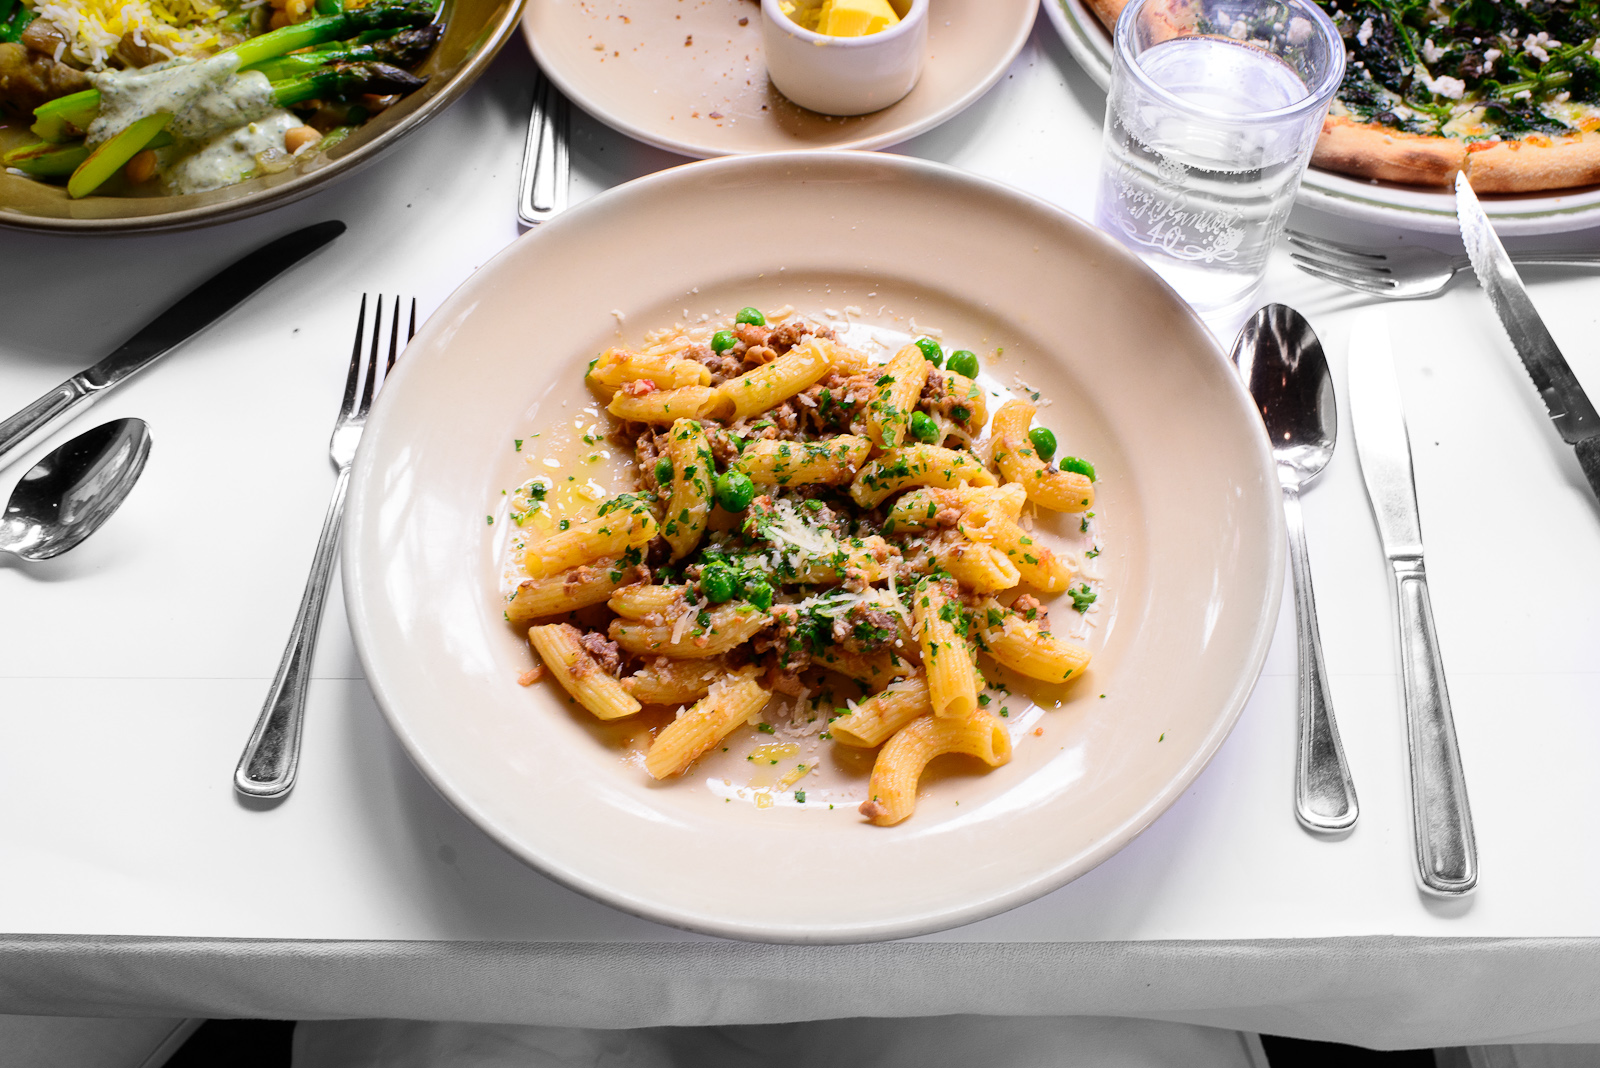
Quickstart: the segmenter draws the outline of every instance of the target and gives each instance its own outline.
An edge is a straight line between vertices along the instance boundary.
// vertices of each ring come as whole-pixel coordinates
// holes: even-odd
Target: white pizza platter
[[[1429,233],[1456,233],[1455,199],[1451,193],[1350,177],[1311,167],[1302,182],[1298,203],[1327,213],[1364,222]],[[1600,186],[1542,194],[1481,197],[1485,208],[1501,236],[1533,236],[1559,233],[1600,224]],[[1108,88],[1111,77],[1112,38],[1082,0],[1043,0],[1042,6],[1075,59],[1101,88]]]

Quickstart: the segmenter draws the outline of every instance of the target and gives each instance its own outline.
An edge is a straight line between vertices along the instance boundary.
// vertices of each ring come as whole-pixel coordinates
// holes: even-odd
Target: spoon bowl
[[[1337,438],[1337,409],[1332,376],[1322,347],[1308,321],[1295,310],[1279,303],[1262,308],[1242,327],[1231,356],[1262,415],[1282,480],[1291,477],[1297,485],[1311,480],[1325,467],[1333,455]]]
[[[75,437],[46,456],[18,481],[0,519],[0,550],[33,561],[46,560],[72,549],[100,528],[120,506],[142,473],[152,440],[144,420],[127,418],[103,424]]]
[[[1240,331],[1231,356],[1262,415],[1283,490],[1294,584],[1297,628],[1299,739],[1297,747],[1295,809],[1297,819],[1308,831],[1339,835],[1354,826],[1358,813],[1356,795],[1335,722],[1320,639],[1300,498],[1301,487],[1324,469],[1333,455],[1337,437],[1337,409],[1331,374],[1322,347],[1308,321],[1291,307],[1275,304],[1259,309]]]

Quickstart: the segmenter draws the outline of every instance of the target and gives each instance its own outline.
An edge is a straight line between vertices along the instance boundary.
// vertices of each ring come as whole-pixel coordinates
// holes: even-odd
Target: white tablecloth
[[[1433,596],[1477,828],[1483,877],[1471,900],[1443,903],[1419,896],[1413,881],[1404,749],[1387,578],[1353,452],[1343,391],[1346,336],[1365,300],[1298,274],[1277,254],[1264,297],[1300,307],[1322,336],[1341,391],[1341,450],[1304,502],[1333,697],[1363,806],[1360,826],[1340,842],[1309,837],[1291,815],[1295,671],[1292,616],[1285,611],[1263,676],[1233,735],[1195,786],[1141,838],[1089,875],[1032,904],[962,929],[886,946],[803,948],[726,943],[649,924],[570,893],[511,859],[433,793],[391,738],[359,672],[336,591],[331,599],[312,686],[300,785],[283,805],[257,808],[233,796],[230,775],[287,635],[333,477],[325,453],[360,291],[414,293],[424,313],[518,233],[512,211],[532,60],[515,40],[471,94],[375,167],[310,199],[254,219],[187,234],[78,240],[0,232],[0,411],[12,411],[103,354],[178,295],[248,248],[317,219],[345,219],[346,236],[102,403],[75,427],[134,413],[151,422],[156,445],[142,483],[104,532],[45,565],[0,560],[0,851],[0,1013],[310,1016],[380,1016],[606,1026],[804,1020],[871,1010],[885,1016],[968,1013],[1129,1015],[1391,1047],[1542,1040],[1600,1041],[1600,912],[1592,904],[1600,863],[1589,839],[1593,753],[1600,747],[1600,511],[1470,278],[1436,300],[1387,306],[1410,425]],[[1008,181],[1082,215],[1092,208],[1103,98],[1043,20],[1009,74],[968,113],[898,149]],[[1600,396],[1594,277],[1530,273],[1534,297],[1591,395]],[[578,115],[574,126],[575,199],[677,161]],[[1401,241],[1400,232],[1298,213],[1294,225],[1377,245]],[[5,495],[29,462],[0,471]],[[1559,242],[1593,246],[1595,230]]]

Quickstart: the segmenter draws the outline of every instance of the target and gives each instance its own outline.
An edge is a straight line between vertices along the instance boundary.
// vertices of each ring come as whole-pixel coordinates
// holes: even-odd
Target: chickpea
[[[297,153],[304,147],[321,139],[321,133],[311,126],[301,125],[288,130],[285,135],[285,149],[292,155]]]
[[[143,183],[153,177],[157,168],[156,154],[153,150],[146,149],[133,156],[125,166],[125,174],[128,181],[135,184]]]

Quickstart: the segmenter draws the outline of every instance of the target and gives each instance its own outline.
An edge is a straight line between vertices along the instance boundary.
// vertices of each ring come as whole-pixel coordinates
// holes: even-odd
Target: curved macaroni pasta
[[[832,368],[832,347],[828,342],[814,341],[798,346],[780,358],[724,383],[718,388],[721,394],[732,406],[732,420],[740,420],[765,411],[813,385]]]
[[[723,606],[706,614],[706,623],[695,621],[675,636],[678,629],[675,625],[653,625],[615,620],[610,624],[609,637],[630,653],[689,658],[718,657],[747,641],[771,621],[768,616],[745,604]]]
[[[923,445],[889,449],[863,466],[851,484],[851,497],[863,508],[872,508],[900,490],[916,486],[950,488],[964,484],[980,487],[997,485],[997,480],[973,454],[932,445]]]
[[[625,550],[645,545],[657,535],[658,527],[652,512],[635,498],[624,496],[607,501],[594,518],[574,523],[568,529],[527,546],[523,552],[523,565],[530,579],[540,579],[612,556],[622,555]]]
[[[899,731],[880,750],[871,775],[868,800],[861,805],[861,813],[873,823],[882,826],[891,826],[904,820],[914,812],[916,786],[926,765],[937,756],[954,753],[976,756],[992,768],[1009,762],[1012,752],[1010,740],[1004,728],[989,713],[981,711],[968,717],[944,718],[931,714],[921,717]]]
[[[699,699],[707,693],[714,682],[728,673],[728,667],[724,658],[690,659],[675,659],[659,657],[622,679],[621,684],[628,693],[644,704],[675,704]]]
[[[662,523],[662,535],[671,547],[673,560],[682,559],[697,546],[704,532],[712,503],[712,482],[715,476],[715,463],[705,431],[699,423],[690,419],[679,419],[672,424],[667,454],[672,466],[672,492]]]
[[[919,673],[889,685],[858,704],[850,714],[833,722],[829,727],[833,737],[842,744],[864,748],[875,748],[909,723],[932,711],[926,677]]]
[[[1010,610],[991,603],[974,615],[982,650],[1002,665],[1026,676],[1048,682],[1063,683],[1081,674],[1090,659],[1087,649],[1060,641]]]
[[[634,394],[618,391],[606,408],[609,413],[625,421],[664,425],[673,424],[683,419],[697,419],[713,416],[726,408],[726,398],[714,389],[702,386],[686,386],[675,389]]]
[[[876,395],[869,405],[867,425],[868,435],[878,447],[888,450],[899,448],[908,429],[911,415],[926,383],[931,366],[917,346],[909,345],[901,349],[883,368],[875,383]]]
[[[640,703],[622,687],[621,683],[606,673],[582,645],[580,632],[570,624],[560,623],[529,628],[528,640],[558,683],[581,705],[602,720],[621,718],[640,711]]]
[[[966,717],[976,710],[979,686],[972,649],[965,636],[969,625],[957,602],[952,599],[943,584],[924,580],[914,593],[913,620],[927,678],[931,705],[936,717]]]
[[[772,693],[755,682],[756,671],[752,667],[712,685],[707,694],[659,734],[651,745],[646,758],[646,766],[650,775],[658,780],[681,774],[702,754],[720,741],[765,705]]]
[[[821,484],[834,485],[850,484],[872,448],[867,438],[850,435],[839,435],[819,442],[798,442],[759,440],[748,446],[731,467],[746,473],[757,483],[776,486]]]
[[[710,385],[711,374],[704,365],[694,360],[659,354],[641,354],[614,348],[600,354],[587,377],[592,385],[616,390],[633,381],[648,380],[659,390],[673,390],[681,387]]]
[[[990,545],[1006,558],[1019,574],[1019,580],[1047,593],[1058,593],[1066,589],[1072,578],[1072,568],[1039,538],[1025,531],[1013,520],[1004,515],[999,509],[980,504],[968,509],[959,522],[960,532],[974,542]]]
[[[1043,507],[1062,512],[1082,512],[1094,505],[1094,485],[1089,478],[1076,472],[1053,470],[1039,458],[1027,435],[1036,411],[1033,405],[1021,400],[1010,400],[999,409],[993,420],[994,459],[1008,482],[1021,485],[1028,498]]]
[[[564,614],[605,601],[626,582],[630,582],[633,569],[614,557],[602,559],[539,579],[522,579],[506,608],[506,620],[520,630],[536,620]]]

